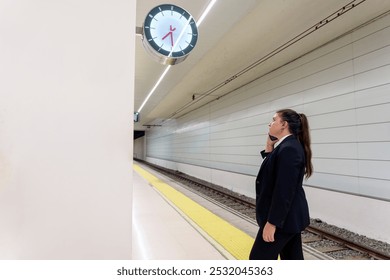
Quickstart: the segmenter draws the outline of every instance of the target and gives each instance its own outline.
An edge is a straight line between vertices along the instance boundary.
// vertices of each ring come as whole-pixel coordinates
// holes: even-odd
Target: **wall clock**
[[[184,9],[175,5],[169,4],[162,4],[152,9],[146,16],[143,27],[143,44],[146,50],[159,62],[163,64],[173,65],[183,61],[195,47],[198,39],[198,31],[196,23],[192,16]]]

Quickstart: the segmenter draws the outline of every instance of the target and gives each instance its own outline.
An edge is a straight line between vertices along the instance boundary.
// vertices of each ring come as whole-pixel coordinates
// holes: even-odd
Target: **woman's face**
[[[269,124],[269,134],[278,138],[282,138],[280,136],[285,127],[285,120],[284,122],[276,112],[273,117],[271,122]]]

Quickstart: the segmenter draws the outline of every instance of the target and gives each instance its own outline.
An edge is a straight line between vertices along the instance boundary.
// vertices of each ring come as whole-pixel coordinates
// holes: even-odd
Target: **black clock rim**
[[[150,26],[151,22],[156,15],[162,11],[160,10],[167,11],[174,10],[180,13],[188,20],[191,16],[187,11],[180,7],[172,4],[165,4],[154,7],[148,14],[145,19],[144,24],[144,36],[147,43],[151,46],[154,51],[167,57],[172,57],[176,58],[184,56],[188,54],[195,46],[197,42],[198,36],[198,32],[196,24],[193,18],[190,21],[190,26],[194,35],[190,43],[185,49],[175,52],[166,51],[156,44],[151,35],[150,28],[145,28],[146,26]]]

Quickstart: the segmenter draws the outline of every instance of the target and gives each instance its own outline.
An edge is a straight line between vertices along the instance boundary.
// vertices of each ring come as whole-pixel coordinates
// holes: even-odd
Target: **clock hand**
[[[177,30],[175,29],[177,28],[172,28],[172,25],[170,25],[170,31],[163,37],[162,38],[163,41],[166,37],[170,36],[171,38],[171,42],[172,48],[174,44],[173,35],[173,31]]]
[[[173,48],[174,44],[173,35],[173,31],[177,30],[175,29],[177,28],[172,28],[172,25],[170,25],[171,40],[171,44]]]
[[[173,48],[174,42],[173,37],[173,33],[171,33],[171,44]]]
[[[163,40],[169,35],[171,35],[171,32],[168,32],[163,38],[162,36],[162,40]]]

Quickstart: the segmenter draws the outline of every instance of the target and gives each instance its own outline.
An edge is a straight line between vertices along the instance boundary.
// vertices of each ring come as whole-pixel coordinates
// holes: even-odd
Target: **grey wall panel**
[[[360,195],[372,198],[380,198],[384,200],[390,201],[389,182],[388,180],[381,180],[373,178],[359,178],[359,183],[358,183]],[[388,216],[388,213],[381,213],[387,216]]]
[[[359,179],[355,176],[339,175],[337,174],[316,172],[308,181],[306,185],[323,189],[337,191],[352,194],[357,194],[359,191]]]

